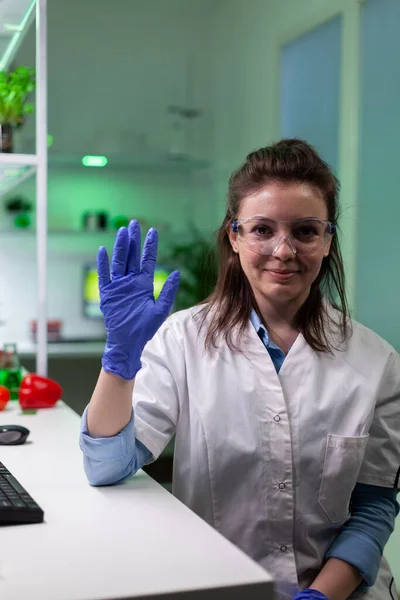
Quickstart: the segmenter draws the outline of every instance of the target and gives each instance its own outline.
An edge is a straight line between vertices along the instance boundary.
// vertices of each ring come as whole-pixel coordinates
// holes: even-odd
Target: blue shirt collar
[[[265,341],[268,346],[270,343],[270,339],[268,333],[259,316],[254,309],[252,309],[250,315],[250,319],[257,333],[258,334],[262,333]]]
[[[284,357],[285,355],[282,349],[273,342],[270,338],[267,330],[263,324],[260,318],[253,308],[250,314],[250,319],[258,335],[267,349],[270,351],[277,351]]]

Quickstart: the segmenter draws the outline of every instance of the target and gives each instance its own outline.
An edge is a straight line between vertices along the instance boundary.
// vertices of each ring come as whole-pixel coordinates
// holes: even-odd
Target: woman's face
[[[260,308],[267,302],[275,305],[289,303],[301,306],[309,294],[311,285],[318,276],[324,256],[328,255],[330,247],[330,240],[314,254],[306,256],[295,254],[291,243],[285,236],[291,236],[291,228],[289,223],[278,223],[276,236],[281,241],[273,255],[262,255],[245,245],[238,234],[230,231],[229,237],[233,250],[238,253],[242,268],[247,277]],[[327,220],[328,216],[325,199],[319,190],[307,184],[297,183],[285,184],[274,182],[266,185],[262,190],[242,199],[238,220],[255,217],[288,222],[311,218]]]

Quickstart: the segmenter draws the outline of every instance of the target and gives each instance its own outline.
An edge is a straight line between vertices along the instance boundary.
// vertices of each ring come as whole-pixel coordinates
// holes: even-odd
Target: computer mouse
[[[24,443],[27,439],[29,435],[30,431],[26,428],[22,426],[18,425],[0,425],[0,445],[19,445]]]

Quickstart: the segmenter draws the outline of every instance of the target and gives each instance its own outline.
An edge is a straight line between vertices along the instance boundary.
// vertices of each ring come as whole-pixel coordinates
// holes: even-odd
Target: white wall
[[[105,245],[109,248],[111,244],[111,236],[92,234],[81,236],[76,234],[67,236],[48,236],[48,320],[59,319],[63,322],[63,336],[69,338],[98,338],[104,336],[104,324],[100,321],[86,319],[83,314],[83,264],[95,261],[96,251],[99,245]],[[1,343],[15,343],[23,345],[30,340],[30,323],[37,318],[36,295],[36,273],[35,234],[22,231],[10,234],[1,233],[0,260],[2,266],[0,273],[0,285],[2,292],[0,301]]]
[[[95,259],[98,246],[107,242],[111,247],[112,237],[70,234],[60,236],[50,233],[55,230],[81,230],[83,212],[105,210],[110,216],[123,215],[144,219],[155,227],[166,223],[170,229],[160,232],[161,255],[186,231],[189,220],[208,233],[216,227],[217,206],[213,192],[211,170],[196,166],[209,160],[212,146],[212,107],[209,81],[210,65],[202,50],[208,46],[209,25],[215,1],[159,0],[115,0],[112,4],[107,0],[56,0],[48,3],[48,82],[49,131],[55,138],[49,157],[48,204],[49,243],[48,317],[63,319],[65,336],[95,336],[102,332],[102,325],[82,317],[81,281],[83,263]],[[28,232],[0,237],[0,248],[2,296],[0,306],[0,339],[26,339],[29,323],[36,313],[35,249],[33,236]],[[187,139],[172,134],[169,104],[201,109],[202,114],[190,127]],[[9,226],[3,203],[17,192],[35,204],[35,179],[31,178],[0,200],[0,231]],[[17,150],[34,151],[35,118],[29,118],[17,135]],[[33,66],[35,58],[35,37],[32,29],[25,40],[14,62]],[[182,139],[193,165],[185,168],[167,160],[173,144]],[[105,169],[88,169],[79,164],[84,154],[105,154],[110,163]]]
[[[212,229],[215,223],[214,199],[209,189],[210,177],[202,170],[194,179],[189,176],[193,169],[177,169],[175,163],[168,161],[172,149],[181,141],[192,162],[210,160],[212,145],[212,96],[209,83],[210,66],[202,51],[208,44],[209,25],[215,3],[210,1],[162,0],[116,0],[111,4],[106,0],[53,0],[48,6],[48,129],[55,139],[49,154],[49,226],[76,227],[87,208],[108,208],[111,213],[117,214],[137,210],[153,218],[162,206],[163,217],[179,228],[184,228],[188,218],[200,220],[205,228]],[[170,104],[201,110],[201,116],[189,122],[187,137],[172,132],[172,116],[168,111]],[[34,151],[34,118],[30,117],[17,136],[17,150]],[[106,155],[110,162],[102,174],[80,166],[81,157],[86,154]],[[15,64],[34,64],[35,42],[33,29],[28,35],[15,60]],[[34,183],[32,179],[20,189],[34,200]],[[202,188],[200,203],[196,192]],[[128,167],[121,171],[120,166],[128,163]]]
[[[360,101],[360,206],[358,224],[357,252],[359,257],[356,284],[356,303],[359,320],[382,335],[400,352],[400,282],[397,276],[400,247],[400,238],[398,234],[398,225],[400,218],[400,206],[398,198],[399,180],[399,152],[398,133],[400,129],[399,99],[400,91],[400,75],[397,59],[400,53],[399,23],[400,19],[400,2],[396,0],[368,0],[363,4],[361,27],[361,63],[362,67]],[[386,288],[390,289],[390,293],[381,293]]]
[[[55,138],[54,150],[62,154],[79,153],[131,155],[154,151],[167,152],[170,144],[170,118],[167,111],[170,104],[202,109],[205,115],[195,121],[191,154],[204,157],[209,155],[210,141],[209,131],[210,119],[209,104],[208,65],[202,59],[201,50],[206,43],[206,31],[214,3],[210,1],[162,0],[115,0],[111,3],[106,0],[53,0],[48,7],[48,75],[49,129]],[[19,63],[31,62],[34,51],[34,31],[28,35],[17,57]],[[27,129],[33,134],[30,124]]]

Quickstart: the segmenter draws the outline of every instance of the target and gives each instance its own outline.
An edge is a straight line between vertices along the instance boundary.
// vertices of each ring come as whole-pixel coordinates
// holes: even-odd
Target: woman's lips
[[[299,271],[283,271],[267,269],[268,274],[273,278],[277,280],[284,281],[288,280],[294,277],[298,272]]]

